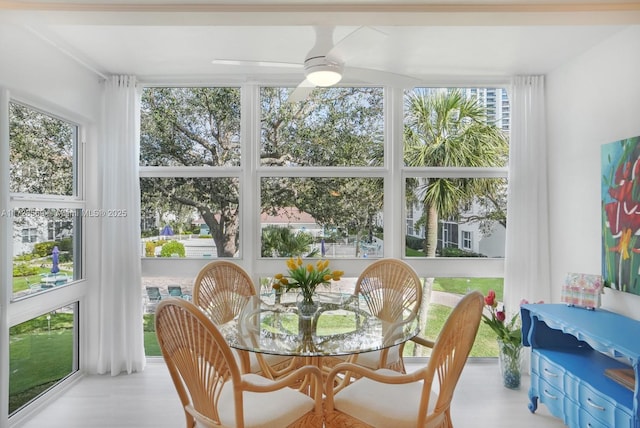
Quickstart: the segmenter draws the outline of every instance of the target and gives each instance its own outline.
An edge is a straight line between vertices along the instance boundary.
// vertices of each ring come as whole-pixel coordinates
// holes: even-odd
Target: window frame
[[[504,277],[504,260],[499,258],[478,258],[436,259],[409,257],[404,256],[406,224],[395,220],[406,216],[404,183],[408,177],[458,177],[481,178],[507,178],[508,168],[476,168],[408,167],[403,164],[404,90],[396,88],[384,87],[384,159],[383,166],[369,168],[365,167],[263,167],[259,166],[260,140],[260,83],[246,83],[241,85],[241,163],[239,167],[140,167],[140,177],[173,177],[183,175],[208,177],[239,177],[240,187],[240,257],[232,259],[247,269],[255,280],[282,270],[282,258],[260,258],[260,248],[254,244],[260,240],[260,215],[254,214],[260,211],[259,184],[262,177],[379,177],[384,179],[384,201],[385,235],[402,237],[391,242],[385,242],[384,257],[394,257],[403,259],[413,267],[421,277],[443,277],[466,276],[483,277]],[[156,259],[142,257],[142,276],[192,276],[211,259]],[[355,277],[370,263],[371,259],[332,259],[333,268],[345,271],[345,276]],[[488,86],[479,84],[450,85],[448,86],[474,88]],[[505,88],[507,83],[501,82],[489,86],[497,88]],[[218,82],[210,86],[239,86]],[[182,84],[173,85],[166,83],[161,86],[191,86]],[[159,85],[150,83],[144,86],[154,87]],[[430,85],[434,87],[445,87],[445,85]],[[268,86],[279,86],[276,82]],[[290,86],[283,82],[282,86]]]
[[[73,171],[72,195],[35,194],[19,192],[9,192],[9,212],[13,213],[22,210],[32,210],[39,211],[47,209],[54,209],[58,210],[67,209],[74,211],[80,215],[72,219],[74,226],[73,246],[74,250],[74,281],[83,280],[85,276],[84,271],[84,265],[85,239],[83,235],[84,227],[84,218],[82,214],[86,207],[85,195],[84,172],[85,155],[84,150],[84,138],[86,125],[81,118],[67,112],[62,112],[54,106],[40,104],[33,101],[9,96],[8,104],[14,103],[55,119],[65,122],[74,127],[73,135],[74,141],[73,153],[74,153],[72,165]],[[11,303],[32,297],[31,295],[15,296],[11,291],[10,296]],[[59,291],[65,286],[52,288],[43,293],[47,294]],[[12,265],[12,259],[8,263]],[[13,250],[9,253],[13,255]]]
[[[83,365],[81,348],[83,343],[79,325],[88,323],[86,317],[81,317],[81,308],[84,297],[86,250],[85,222],[81,212],[86,209],[86,179],[85,172],[86,152],[86,135],[90,125],[90,120],[46,101],[23,94],[15,94],[4,88],[0,88],[0,122],[6,130],[0,133],[0,158],[0,169],[6,169],[6,183],[0,183],[0,210],[4,213],[13,213],[20,209],[42,210],[47,208],[79,210],[74,233],[74,280],[65,286],[55,287],[48,291],[16,298],[10,285],[6,286],[0,292],[0,296],[8,309],[1,323],[4,329],[0,336],[8,338],[10,328],[29,320],[43,315],[62,307],[72,306],[74,310],[73,333],[73,368],[69,374],[26,405],[30,407],[51,397],[81,376],[81,369]],[[73,170],[73,194],[68,196],[61,195],[30,194],[9,192],[9,126],[9,103],[17,103],[49,116],[67,122],[75,127],[74,136],[75,140]],[[5,215],[0,224],[9,234],[9,238],[4,248],[0,250],[2,271],[7,272],[4,278],[6,284],[12,284],[13,248],[13,221],[10,215]],[[20,421],[26,413],[19,411],[11,415],[11,421]],[[0,351],[6,358],[6,366],[8,371],[9,348],[2,346]],[[0,394],[4,400],[8,400],[8,381],[5,389]],[[9,414],[0,414],[0,421],[8,419]],[[0,368],[3,374],[9,374],[4,368]],[[0,409],[8,408],[0,405]]]
[[[473,237],[471,232],[466,230],[463,230],[459,233],[461,233],[461,244],[463,249],[471,251],[473,248]]]

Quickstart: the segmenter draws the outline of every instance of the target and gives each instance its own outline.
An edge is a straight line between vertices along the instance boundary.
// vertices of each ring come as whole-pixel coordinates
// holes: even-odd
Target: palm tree
[[[433,93],[415,92],[408,96],[406,104],[407,118],[405,125],[405,162],[407,166],[416,167],[493,167],[504,166],[508,158],[508,143],[506,137],[498,127],[488,122],[485,108],[478,103],[477,98],[465,98],[459,90],[443,91]],[[499,183],[495,180],[472,178],[463,178],[434,177],[421,179],[414,183],[414,189],[424,209],[422,222],[425,226],[425,238],[424,249],[426,257],[436,257],[439,218],[448,218],[457,216],[460,208],[472,203],[476,198],[495,194]],[[422,307],[426,308],[429,303],[429,292],[433,278],[425,279]],[[420,325],[425,326],[428,311],[424,310],[420,314]]]
[[[449,92],[438,92],[434,94],[414,93],[407,98],[407,109],[408,115],[405,130],[405,161],[408,167],[496,167],[505,165],[508,153],[508,145],[506,137],[498,127],[487,122],[486,111],[475,98],[465,98],[459,90],[453,90]],[[473,178],[444,178],[426,178],[416,188],[424,206],[425,219],[425,256],[435,258],[436,252],[438,224],[439,218],[446,218],[456,215],[461,207],[469,204],[477,197],[495,191],[489,180]]]
[[[261,253],[263,257],[292,257],[296,256],[311,257],[315,257],[318,253],[317,249],[310,250],[314,240],[311,234],[303,232],[296,233],[287,227],[268,226],[264,228],[262,235],[262,248]]]

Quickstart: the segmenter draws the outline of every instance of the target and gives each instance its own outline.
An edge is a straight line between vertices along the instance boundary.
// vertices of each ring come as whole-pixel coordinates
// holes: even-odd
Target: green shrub
[[[155,332],[155,314],[145,314],[143,317],[143,331],[146,332]]]
[[[34,244],[34,247],[31,254],[35,257],[46,257],[51,255],[53,250],[54,246],[58,246],[58,250],[62,253],[61,258],[64,253],[72,254],[73,250],[73,241],[71,237],[67,237],[62,239],[58,241],[47,241]]]
[[[463,250],[455,247],[451,247],[447,248],[441,249],[440,253],[442,257],[487,257],[481,254]]]
[[[418,251],[423,249],[424,241],[424,239],[409,235],[406,235],[406,246],[414,250],[418,250]]]
[[[14,257],[14,261],[18,262],[21,261],[27,262],[31,261],[33,257],[32,254],[28,254],[28,253],[26,254],[22,254]]]
[[[158,245],[156,241],[146,241],[145,244],[145,256],[148,257],[154,257],[155,255],[155,249]]]
[[[71,237],[67,237],[62,239],[56,243],[56,244],[61,252],[65,252],[72,253],[73,249],[73,242]]]
[[[161,253],[161,257],[172,257],[173,254],[178,254],[179,257],[185,257],[185,252],[184,245],[177,241],[169,241],[162,246]]]
[[[45,257],[51,255],[54,246],[58,244],[54,241],[44,241],[46,242],[35,243],[32,253],[35,257]]]
[[[14,326],[10,328],[10,335],[35,334],[49,331],[49,327],[51,331],[72,329],[74,324],[74,314],[70,313],[55,312],[55,311],[37,317]],[[48,315],[51,319],[46,319]]]
[[[13,277],[19,277],[35,275],[39,273],[39,269],[37,266],[33,266],[26,263],[19,263],[13,266]]]
[[[72,262],[73,260],[72,253],[70,252],[61,252],[61,254],[59,256],[59,263],[65,263]]]

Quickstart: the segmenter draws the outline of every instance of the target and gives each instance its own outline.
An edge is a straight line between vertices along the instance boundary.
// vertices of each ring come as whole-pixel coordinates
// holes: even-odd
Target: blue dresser
[[[521,307],[523,344],[532,348],[531,365],[531,384],[529,392],[529,409],[535,413],[539,402],[545,404],[551,413],[570,427],[613,428],[640,428],[638,367],[640,359],[640,322],[618,314],[600,309],[588,310],[563,304],[526,304]],[[635,389],[631,390],[605,375],[605,369],[632,368],[635,376]]]

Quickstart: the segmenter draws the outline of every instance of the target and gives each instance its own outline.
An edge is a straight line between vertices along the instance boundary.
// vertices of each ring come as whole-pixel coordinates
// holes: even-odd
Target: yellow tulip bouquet
[[[309,263],[305,265],[302,259],[299,256],[297,259],[291,258],[287,260],[288,275],[284,275],[279,273],[274,276],[273,289],[280,290],[283,286],[286,292],[292,289],[299,289],[305,303],[313,304],[313,296],[318,285],[323,284],[328,285],[332,279],[334,281],[339,281],[344,272],[337,270],[331,271],[329,268],[329,260],[318,260],[315,264]]]

